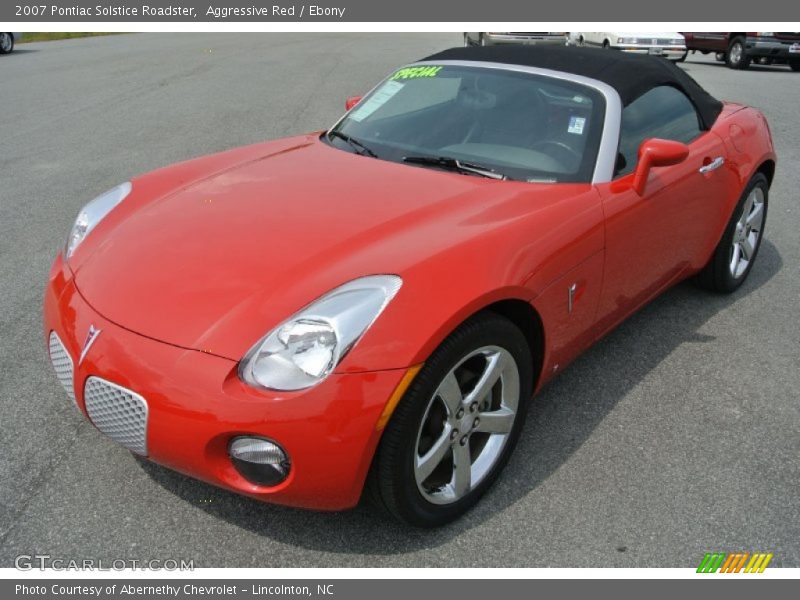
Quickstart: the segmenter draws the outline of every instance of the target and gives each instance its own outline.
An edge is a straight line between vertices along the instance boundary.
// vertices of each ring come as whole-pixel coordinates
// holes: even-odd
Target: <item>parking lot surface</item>
[[[18,554],[44,553],[67,559],[185,559],[213,567],[394,566],[486,567],[491,566],[696,566],[705,552],[743,550],[775,553],[772,566],[800,566],[800,208],[800,125],[796,107],[800,75],[782,67],[756,67],[744,72],[731,71],[711,58],[692,54],[683,67],[714,95],[763,109],[771,124],[779,159],[763,245],[753,272],[743,288],[733,296],[714,296],[683,283],[645,308],[577,361],[535,399],[520,444],[497,485],[467,517],[443,529],[423,532],[384,520],[366,507],[335,514],[313,513],[261,504],[203,484],[140,460],[104,438],[75,411],[50,370],[41,329],[41,300],[50,262],[62,245],[78,208],[95,195],[137,174],[183,159],[257,141],[325,128],[343,112],[344,98],[364,92],[396,66],[462,42],[460,34],[140,34],[21,45],[14,54],[0,57],[0,426],[0,566],[11,566]]]

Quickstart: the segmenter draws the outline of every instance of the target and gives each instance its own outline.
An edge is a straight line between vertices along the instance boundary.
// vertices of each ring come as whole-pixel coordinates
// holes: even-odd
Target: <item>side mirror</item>
[[[353,96],[346,99],[345,106],[346,111],[350,110],[360,102],[363,96]]]
[[[682,162],[688,157],[689,149],[687,145],[676,141],[654,138],[643,141],[638,152],[639,159],[634,175],[632,186],[635,192],[640,196],[644,195],[645,188],[651,169],[655,167],[675,165]]]

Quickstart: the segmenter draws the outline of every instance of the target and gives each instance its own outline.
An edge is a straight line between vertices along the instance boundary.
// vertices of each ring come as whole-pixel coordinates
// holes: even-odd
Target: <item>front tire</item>
[[[790,60],[789,63],[791,70],[796,72],[800,71],[800,60]]]
[[[379,444],[369,477],[368,486],[373,500],[395,518],[415,526],[434,527],[453,521],[473,507],[500,474],[518,440],[533,387],[533,363],[531,351],[521,331],[508,319],[486,311],[477,315],[463,324],[438,347],[416,377],[393,414]]]
[[[0,32],[0,54],[8,54],[12,52],[14,48],[14,36],[10,33],[4,32]]]
[[[689,51],[687,50],[679,57],[675,59],[675,62],[681,63],[686,61],[685,60],[687,59]]]
[[[729,68],[737,70],[746,70],[750,65],[750,58],[746,56],[745,43],[745,39],[742,37],[735,37],[730,44],[726,56],[726,63]]]
[[[700,287],[720,293],[730,293],[739,288],[749,275],[758,253],[762,241],[768,206],[769,183],[764,173],[757,173],[747,185],[733,213],[724,233],[709,262],[694,280]]]

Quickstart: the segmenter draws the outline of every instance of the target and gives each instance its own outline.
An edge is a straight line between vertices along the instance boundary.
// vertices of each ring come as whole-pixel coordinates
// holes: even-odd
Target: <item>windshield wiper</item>
[[[328,132],[327,136],[330,140],[331,137],[336,137],[346,142],[355,149],[357,154],[369,156],[375,158],[379,156],[368,147],[358,140],[337,130],[333,130]]]
[[[492,169],[481,165],[446,156],[407,156],[402,158],[403,162],[422,165],[429,165],[460,172],[473,174],[489,178],[501,180],[509,179],[507,176]]]

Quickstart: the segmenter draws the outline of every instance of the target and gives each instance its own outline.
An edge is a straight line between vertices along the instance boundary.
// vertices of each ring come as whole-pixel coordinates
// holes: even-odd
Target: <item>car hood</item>
[[[531,184],[503,182],[372,159],[329,147],[315,135],[268,143],[161,170],[133,181],[133,193],[99,224],[71,263],[79,292],[103,317],[130,330],[168,343],[237,360],[267,331],[325,292],[355,277],[378,273],[399,273],[451,243],[455,237],[469,235],[497,218],[475,219],[492,204],[518,195],[521,188],[531,190]]]
[[[683,35],[678,32],[665,32],[631,32],[627,33],[621,32],[615,32],[620,37],[626,37],[649,38],[673,38],[677,39],[679,38],[683,38]]]

